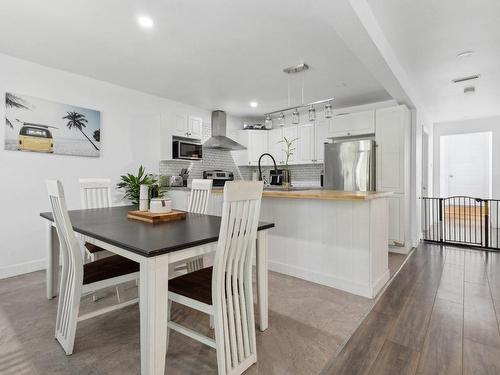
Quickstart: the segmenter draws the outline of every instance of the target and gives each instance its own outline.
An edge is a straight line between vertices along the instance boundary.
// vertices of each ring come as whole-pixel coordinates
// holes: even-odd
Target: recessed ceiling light
[[[252,101],[251,103],[250,101],[250,105],[252,108],[256,108],[258,106],[258,102],[254,101]]]
[[[151,28],[154,26],[154,22],[153,21],[150,17],[146,16],[139,16],[137,19],[138,24],[142,27],[145,28]]]
[[[464,51],[458,54],[457,53],[457,58],[464,58],[472,56],[474,53],[474,51],[470,50],[466,51]]]

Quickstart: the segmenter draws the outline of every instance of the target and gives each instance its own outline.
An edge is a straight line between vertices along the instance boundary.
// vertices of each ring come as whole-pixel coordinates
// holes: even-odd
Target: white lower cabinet
[[[174,209],[186,211],[188,207],[189,198],[190,194],[190,191],[186,189],[169,189],[166,196],[172,200],[172,208]]]
[[[223,193],[214,193],[212,192],[209,203],[207,211],[207,215],[222,216],[223,197]]]
[[[404,211],[405,203],[405,196],[401,194],[396,194],[392,196],[387,198],[388,202],[389,218],[389,240],[390,244],[395,245],[401,246],[405,244],[405,209]]]
[[[186,211],[188,209],[190,194],[190,189],[177,189],[169,189],[166,196],[172,200],[172,206],[174,209]],[[222,216],[223,194],[219,193],[212,193],[209,202],[207,210],[207,215]]]

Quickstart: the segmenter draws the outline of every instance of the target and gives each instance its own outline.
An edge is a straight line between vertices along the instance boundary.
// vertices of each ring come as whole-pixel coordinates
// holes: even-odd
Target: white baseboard
[[[19,275],[41,270],[46,268],[46,261],[47,260],[43,259],[22,263],[6,266],[0,268],[0,279],[3,279]]]
[[[371,298],[375,298],[389,280],[390,278],[390,272],[388,268],[387,271],[379,277],[379,278],[374,284],[372,288],[372,293],[373,293]]]
[[[338,289],[354,294],[369,298],[374,298],[379,290],[380,290],[388,279],[389,273],[382,275],[376,284],[383,284],[371,287],[368,285],[322,273],[296,266],[273,261],[269,260],[269,270],[295,277],[308,281]]]

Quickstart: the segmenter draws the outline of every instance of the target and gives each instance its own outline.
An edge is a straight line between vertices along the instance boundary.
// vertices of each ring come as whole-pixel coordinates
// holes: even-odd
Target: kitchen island
[[[261,220],[275,222],[275,227],[269,234],[269,269],[275,271],[370,298],[374,298],[389,279],[388,260],[388,206],[387,199],[392,193],[366,192],[348,192],[323,189],[291,190],[270,189],[264,191],[261,212]],[[222,190],[214,189],[209,210],[211,214],[220,214],[222,206]],[[174,198],[178,192],[173,192],[174,207],[179,200]]]

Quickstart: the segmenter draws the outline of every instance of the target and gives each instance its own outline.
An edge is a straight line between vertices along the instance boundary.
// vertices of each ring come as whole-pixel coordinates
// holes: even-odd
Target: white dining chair
[[[187,211],[191,213],[202,214],[207,214],[207,212],[210,200],[213,181],[210,179],[193,179],[192,181],[190,194]],[[204,259],[202,255],[188,260],[179,265],[175,264],[174,270],[176,272],[184,270],[189,273],[204,268]]]
[[[227,182],[224,188],[223,210],[214,266],[195,271],[170,280],[168,296],[168,320],[167,327],[209,346],[217,350],[218,375],[241,374],[257,360],[252,283],[252,261],[256,245],[256,239],[263,187],[263,181],[252,181],[250,182]],[[215,340],[171,320],[171,302],[179,303],[214,317]],[[167,345],[169,334],[167,331]]]
[[[79,178],[81,208],[84,209],[106,208],[112,206],[111,189],[111,180],[108,178]],[[81,236],[83,240],[86,254],[89,260],[93,261],[114,255],[114,254],[86,241],[85,236]],[[121,302],[120,289],[116,287],[116,295],[119,303]],[[99,299],[97,295],[93,295],[93,300],[96,301]]]
[[[83,209],[105,208],[112,206],[111,193],[111,180],[107,178],[80,178],[79,180],[81,207]],[[88,258],[92,261],[108,256],[112,255],[111,253],[99,247],[85,241],[85,247]]]
[[[108,257],[89,263],[84,264],[83,253],[80,242],[76,238],[67,210],[63,187],[59,180],[47,180],[46,183],[52,212],[60,244],[60,249],[62,257],[62,269],[55,332],[55,336],[62,346],[68,356],[73,352],[77,323],[87,319],[137,303],[139,299],[137,298],[79,316],[79,310],[81,297],[91,294],[98,290],[137,279],[139,275],[139,264],[126,258],[116,255]]]

